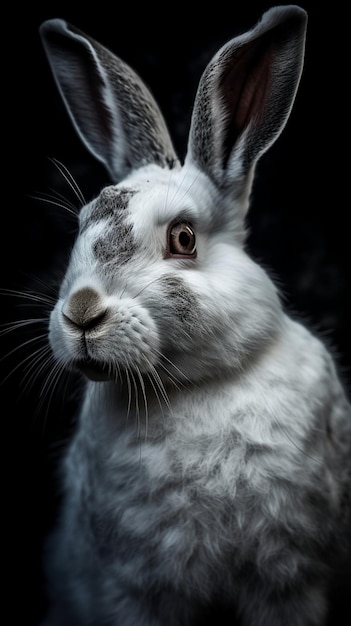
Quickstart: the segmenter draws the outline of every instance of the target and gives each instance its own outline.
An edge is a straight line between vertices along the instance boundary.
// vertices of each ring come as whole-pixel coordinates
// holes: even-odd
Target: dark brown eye
[[[173,222],[168,229],[168,238],[166,252],[166,256],[169,257],[196,258],[196,239],[194,231],[190,224],[187,222]]]

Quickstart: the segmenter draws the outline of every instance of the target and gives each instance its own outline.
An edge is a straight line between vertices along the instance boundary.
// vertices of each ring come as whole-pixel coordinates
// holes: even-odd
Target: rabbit
[[[79,227],[56,302],[50,313],[48,340],[58,368],[79,372],[85,382],[77,423],[60,470],[64,496],[59,518],[45,548],[47,588],[50,600],[44,626],[202,626],[221,615],[243,626],[321,626],[327,622],[333,576],[347,556],[350,522],[351,404],[334,355],[319,335],[285,310],[279,288],[267,270],[247,253],[247,219],[257,162],[278,138],[289,118],[303,69],[307,22],[307,11],[293,4],[269,8],[254,26],[223,44],[203,71],[194,100],[187,151],[182,164],[176,153],[166,123],[151,92],[134,70],[105,47],[63,19],[48,19],[40,25],[40,35],[52,74],[75,130],[88,151],[103,165],[111,180],[79,213]]]

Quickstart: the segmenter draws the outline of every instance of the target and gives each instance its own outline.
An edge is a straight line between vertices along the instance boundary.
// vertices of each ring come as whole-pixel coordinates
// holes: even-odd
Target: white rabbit
[[[52,604],[45,623],[52,626],[198,626],[227,612],[243,626],[320,626],[327,621],[330,582],[347,546],[350,518],[351,408],[331,355],[320,339],[285,313],[277,288],[268,275],[245,251],[245,222],[257,159],[274,143],[289,117],[302,71],[307,17],[302,7],[287,5],[270,8],[252,29],[227,42],[210,61],[201,78],[194,104],[187,153],[183,166],[178,161],[164,121],[149,90],[131,68],[104,47],[62,19],[46,20],[39,29],[53,74],[74,125],[85,146],[105,166],[114,183],[79,212],[80,227],[57,302],[50,316],[49,341],[58,365],[80,370],[87,378],[80,415],[63,467],[64,505],[58,527],[49,544],[47,572]]]

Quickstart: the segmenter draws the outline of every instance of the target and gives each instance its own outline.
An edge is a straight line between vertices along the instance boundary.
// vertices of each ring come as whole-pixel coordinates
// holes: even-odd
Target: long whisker
[[[0,293],[5,296],[16,297],[21,299],[30,300],[37,303],[42,304],[47,304],[51,306],[56,302],[55,298],[46,294],[41,294],[30,291],[10,289],[4,288],[0,288]]]
[[[51,190],[52,194],[48,194],[45,196],[49,199],[51,199],[54,201],[59,201],[63,204],[57,204],[68,210],[69,214],[71,211],[76,218],[77,216],[79,211],[76,205],[72,202],[65,196],[57,190],[50,187],[50,192]]]
[[[68,169],[64,164],[55,158],[50,157],[51,162],[52,161],[76,196],[82,207],[86,202],[84,196],[82,192],[77,183]]]
[[[172,169],[170,169],[169,174],[168,184],[166,196],[165,197],[164,206],[166,209],[168,205],[169,191],[170,193],[171,184],[171,180],[174,174],[174,170]]]
[[[144,402],[145,410],[145,441],[147,437],[148,423],[148,404],[144,381],[141,373],[139,367],[137,367],[136,370],[137,375],[139,380],[142,393]]]
[[[159,277],[158,277],[151,281],[150,281],[133,296],[133,299],[135,299],[139,297],[140,295],[141,294],[152,285],[158,281],[159,281]]]
[[[47,358],[47,362],[52,362],[53,364],[52,372],[55,372],[59,370],[62,370],[64,366],[59,362],[61,361],[56,361],[54,358],[49,355]],[[42,387],[40,394],[41,397],[45,397],[47,393],[48,389],[50,389],[52,383],[50,377],[47,377]],[[43,363],[40,369],[42,369],[45,367],[45,363]]]
[[[44,318],[34,318],[27,320],[21,320],[12,322],[7,324],[2,324],[0,327],[4,330],[0,330],[0,335],[5,335],[11,332],[19,330],[21,328],[35,324],[39,323],[42,324],[42,323],[47,321],[46,317]]]
[[[188,173],[185,169],[183,172],[183,177],[179,184],[175,188],[174,196],[171,199],[171,203],[175,202],[176,198],[179,204],[181,204],[183,199],[195,183],[200,175],[200,171],[195,175],[186,187],[185,183],[188,176]],[[181,193],[182,191],[182,195],[179,199],[178,197],[179,193]]]
[[[44,339],[44,337],[46,341],[46,334],[36,336],[29,339],[16,346],[2,357],[1,356],[0,362],[4,361],[6,359],[13,354],[22,349],[26,346],[28,346],[34,342],[38,342],[40,339]],[[22,364],[22,363],[28,359],[32,358],[33,355],[31,354],[18,364],[14,368],[11,373],[12,373],[18,369]],[[10,374],[8,374],[8,375],[3,381],[7,380]]]
[[[32,363],[25,365],[25,373],[22,382],[26,382],[23,388],[24,390],[32,383],[34,379],[39,377],[46,366],[53,358],[48,344],[47,344],[37,349],[34,353],[31,354]]]
[[[167,374],[174,383],[178,383],[182,387],[184,387],[184,382],[182,381],[188,382],[192,382],[172,361],[161,352],[157,351],[160,358],[160,366]],[[180,376],[179,380],[175,375],[170,373],[166,366],[162,361],[166,361],[170,366],[170,367],[178,372]]]
[[[45,384],[47,381],[49,376],[47,373],[48,366],[54,362],[53,356],[50,353],[49,345],[45,345],[32,354],[31,357],[32,363],[26,365],[25,367],[26,371],[21,382],[24,383],[22,388],[22,393],[26,392],[37,379],[45,373],[46,379]],[[40,400],[36,408],[35,414],[38,415],[43,403],[43,393],[41,389],[39,396]]]
[[[163,410],[163,406],[158,392],[160,392],[162,398],[166,406],[169,408],[170,404],[168,396],[164,386],[160,377],[155,367],[150,364],[150,373],[148,373],[148,377],[153,388],[156,396],[158,400],[161,410]]]
[[[133,371],[129,368],[129,373],[133,384],[134,390],[135,403],[135,407],[137,423],[137,435],[139,438],[140,434],[140,417],[139,398],[138,389],[135,377]]]
[[[31,194],[30,196],[33,200],[37,200],[63,209],[69,214],[73,216],[76,220],[78,212],[74,206],[74,205],[68,202],[67,199],[64,199],[64,202],[60,200],[60,197],[56,198],[47,194],[42,196],[36,195]]]
[[[48,355],[40,369],[44,369],[45,366],[51,365],[51,368],[44,385],[40,393],[39,400],[35,415],[43,415],[43,423],[44,429],[47,422],[50,407],[56,390],[59,384],[61,384],[64,376],[66,377],[66,385],[69,373],[61,363],[54,360],[54,358]],[[46,404],[45,413],[43,413],[43,408]]]

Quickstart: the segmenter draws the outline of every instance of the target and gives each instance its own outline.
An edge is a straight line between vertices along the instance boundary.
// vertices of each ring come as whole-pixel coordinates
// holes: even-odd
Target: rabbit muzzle
[[[158,358],[159,342],[155,324],[146,308],[133,298],[127,297],[120,298],[109,296],[95,286],[87,285],[73,288],[68,297],[59,299],[50,317],[49,338],[53,353],[65,367],[78,369],[88,378],[96,381],[107,380],[116,380],[122,370],[145,372],[153,367]]]

